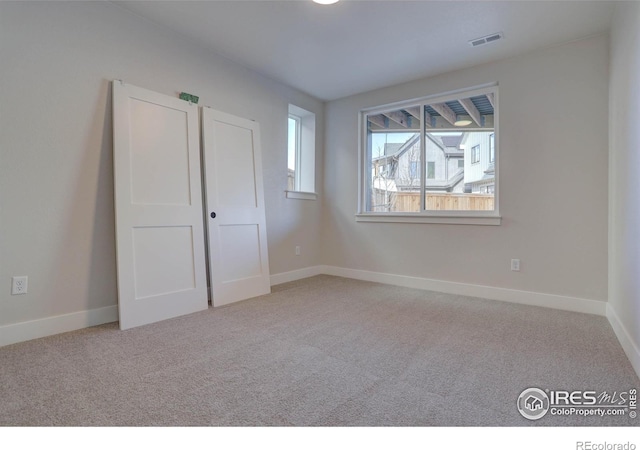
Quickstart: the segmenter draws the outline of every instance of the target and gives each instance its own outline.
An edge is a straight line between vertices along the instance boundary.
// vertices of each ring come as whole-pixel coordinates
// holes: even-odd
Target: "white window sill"
[[[501,216],[493,215],[434,215],[412,214],[383,214],[361,213],[356,215],[356,222],[363,222],[398,223],[420,223],[443,224],[474,225],[486,225],[497,226],[501,224]]]
[[[317,194],[315,193],[310,192],[292,191],[287,191],[289,190],[285,191],[286,197],[287,198],[291,199],[308,200],[317,200]]]

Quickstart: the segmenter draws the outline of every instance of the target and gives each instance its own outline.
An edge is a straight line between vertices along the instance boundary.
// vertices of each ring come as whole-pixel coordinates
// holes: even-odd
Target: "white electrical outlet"
[[[295,254],[296,256],[300,256],[301,252],[301,248],[298,244],[296,247],[295,245]]]
[[[514,271],[520,271],[520,260],[518,259],[512,259],[511,262],[511,270]]]
[[[12,289],[11,294],[14,295],[26,294],[28,286],[28,276],[13,276],[12,279]]]

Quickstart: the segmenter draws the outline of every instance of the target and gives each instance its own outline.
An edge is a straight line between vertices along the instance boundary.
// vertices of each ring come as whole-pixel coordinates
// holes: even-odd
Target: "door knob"
[[[211,218],[214,219],[216,218],[216,214],[215,212],[211,212],[210,215]]]

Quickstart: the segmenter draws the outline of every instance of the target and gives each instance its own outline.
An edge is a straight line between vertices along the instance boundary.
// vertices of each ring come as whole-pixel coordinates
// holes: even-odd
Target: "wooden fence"
[[[451,210],[485,211],[494,209],[494,194],[468,194],[446,193],[427,193],[425,198],[426,210],[438,210],[436,211]],[[420,211],[420,192],[395,192],[389,194],[389,207],[388,211],[394,212],[416,212]]]

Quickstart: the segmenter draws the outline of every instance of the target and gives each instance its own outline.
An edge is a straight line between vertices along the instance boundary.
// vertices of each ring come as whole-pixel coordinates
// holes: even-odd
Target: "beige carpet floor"
[[[274,287],[270,295],[122,332],[113,323],[0,348],[0,426],[532,426],[637,426],[640,422],[626,417],[547,417],[534,422],[522,418],[515,407],[518,396],[527,387],[572,390],[621,391],[640,387],[640,383],[606,319],[602,317],[437,293],[327,276],[320,276]]]

